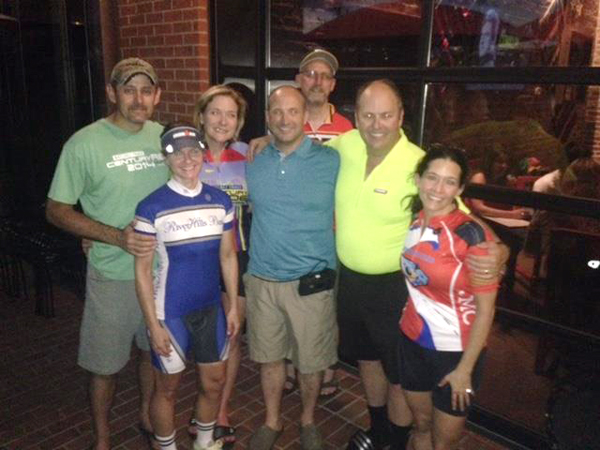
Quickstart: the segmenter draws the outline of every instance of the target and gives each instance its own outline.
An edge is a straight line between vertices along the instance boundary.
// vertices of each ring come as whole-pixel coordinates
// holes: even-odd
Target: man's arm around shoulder
[[[130,253],[136,256],[142,256],[154,251],[155,245],[155,238],[150,236],[142,235],[136,235],[131,224],[123,229],[120,229],[98,222],[75,210],[73,205],[53,200],[48,197],[46,205],[46,218],[49,222],[57,227],[77,236],[117,246]]]

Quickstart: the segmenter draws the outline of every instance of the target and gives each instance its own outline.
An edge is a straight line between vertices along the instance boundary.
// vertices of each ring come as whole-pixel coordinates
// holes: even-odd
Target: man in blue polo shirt
[[[333,228],[334,189],[339,165],[339,156],[333,149],[315,144],[304,135],[303,126],[307,117],[305,99],[299,90],[291,86],[283,86],[274,90],[269,97],[266,118],[274,141],[246,168],[249,197],[253,210],[249,267],[244,279],[247,297],[248,332],[251,359],[261,364],[261,382],[266,408],[266,422],[254,434],[248,447],[252,450],[271,449],[282,430],[280,407],[285,377],[284,359],[289,358],[297,368],[303,407],[300,420],[302,448],[306,450],[323,449],[322,441],[314,423],[314,411],[324,370],[336,362],[337,331],[333,293],[334,270],[336,263]]]

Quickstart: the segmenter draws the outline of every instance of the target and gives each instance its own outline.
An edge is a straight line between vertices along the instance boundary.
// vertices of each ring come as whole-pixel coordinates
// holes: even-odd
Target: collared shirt
[[[313,129],[310,123],[307,121],[304,126],[304,131],[307,136],[312,139],[321,142],[325,142],[344,133],[353,129],[353,125],[347,118],[336,112],[335,107],[331,104],[329,104],[329,118],[317,129]]]
[[[374,168],[365,180],[365,173],[367,158],[367,150],[358,130],[353,130],[327,143],[339,151],[341,161],[335,196],[336,234],[336,242],[338,257],[345,266],[357,272],[367,274],[383,274],[400,270],[400,257],[412,215],[408,207],[408,198],[417,192],[413,177],[414,169],[425,152],[409,141],[403,132],[400,139],[380,164]]]
[[[339,166],[339,156],[333,149],[316,144],[305,136],[299,147],[287,157],[272,144],[257,156],[252,164],[247,165],[247,181],[250,201],[253,209],[253,221],[251,229],[249,273],[263,278],[280,281],[294,280],[308,273],[336,266],[333,226],[333,213],[335,184]]]

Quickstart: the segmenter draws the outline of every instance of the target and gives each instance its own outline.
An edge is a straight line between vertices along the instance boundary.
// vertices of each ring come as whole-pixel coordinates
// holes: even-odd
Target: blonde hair
[[[238,108],[237,116],[238,118],[238,125],[235,132],[233,140],[237,140],[240,132],[245,122],[247,103],[240,93],[231,87],[224,85],[214,85],[207,89],[201,96],[196,103],[194,110],[193,121],[195,126],[204,134],[204,127],[201,121],[201,117],[209,105],[215,97],[220,95],[230,97],[236,104]]]

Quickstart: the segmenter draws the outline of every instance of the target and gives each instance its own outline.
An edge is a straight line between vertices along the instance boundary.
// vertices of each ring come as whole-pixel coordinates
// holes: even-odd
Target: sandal
[[[297,389],[297,378],[289,375],[287,376],[284,384],[283,393],[285,395],[289,394],[293,392]]]
[[[283,432],[283,428],[280,430],[275,430],[266,425],[262,425],[262,426],[258,428],[249,441],[248,450],[271,450],[273,447],[276,441]]]
[[[196,426],[197,422],[195,418],[193,416],[189,421],[187,430],[189,435],[193,438],[195,438],[197,434],[197,428]]]
[[[215,425],[213,433],[213,441],[221,441],[223,445],[222,449],[228,450],[233,449],[235,442],[236,442],[235,429],[234,427],[221,425]]]
[[[319,398],[329,398],[334,396],[338,394],[340,390],[340,384],[338,379],[332,377],[332,379],[321,384]],[[325,392],[330,389],[333,389],[329,392]]]

